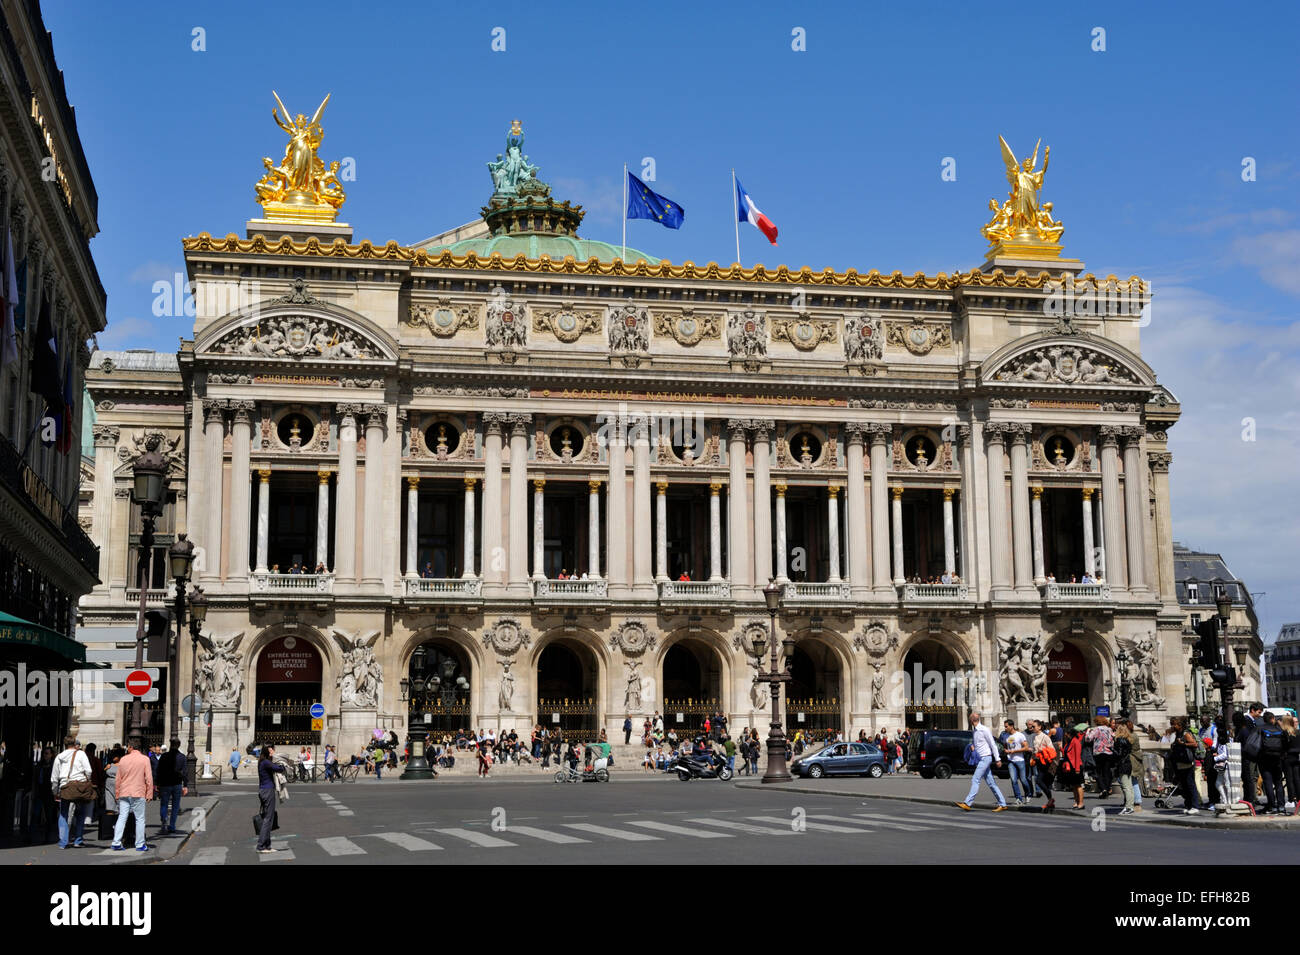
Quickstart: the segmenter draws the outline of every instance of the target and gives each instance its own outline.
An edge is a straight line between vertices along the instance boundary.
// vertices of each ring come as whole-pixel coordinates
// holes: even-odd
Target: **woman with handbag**
[[[1184,798],[1184,814],[1197,814],[1201,808],[1195,777],[1195,755],[1197,743],[1196,738],[1187,728],[1186,719],[1175,716],[1172,720],[1172,739],[1170,745],[1170,760],[1180,789]]]
[[[1083,760],[1082,733],[1076,728],[1065,728],[1064,752],[1059,770],[1059,775],[1063,783],[1073,794],[1074,804],[1071,808],[1078,810],[1084,809],[1083,792],[1084,777],[1083,772]]]
[[[265,854],[277,851],[271,846],[271,835],[276,823],[277,773],[282,777],[285,773],[285,767],[274,759],[274,746],[264,745],[258,763],[259,788],[258,792],[260,807],[257,852]]]
[[[95,802],[96,793],[91,780],[92,770],[88,757],[81,749],[75,737],[69,736],[65,738],[65,750],[55,758],[51,774],[51,788],[58,803],[59,848],[63,849],[84,847],[83,832],[86,819]]]
[[[1045,731],[1042,722],[1032,720],[1029,725],[1032,733],[1030,745],[1032,752],[1032,761],[1037,777],[1037,785],[1047,799],[1042,808],[1042,812],[1052,812],[1055,808],[1055,801],[1052,792],[1053,781],[1059,760],[1057,752],[1050,738]]]

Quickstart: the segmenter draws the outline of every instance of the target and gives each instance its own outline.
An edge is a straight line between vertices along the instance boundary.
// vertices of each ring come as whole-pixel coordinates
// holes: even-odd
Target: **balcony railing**
[[[851,585],[845,582],[836,581],[832,582],[793,582],[787,585],[786,597],[791,600],[800,601],[820,601],[833,602],[846,601],[851,598]]]
[[[249,579],[250,591],[257,593],[307,597],[333,593],[334,574],[295,574],[273,573],[252,573]]]
[[[1111,600],[1111,592],[1108,584],[1097,584],[1063,583],[1058,582],[1043,584],[1043,596],[1046,601],[1087,601],[1104,602]]]
[[[905,602],[945,601],[964,601],[969,599],[970,593],[968,585],[962,583],[956,584],[923,584],[909,583],[901,586],[902,598]]]
[[[150,588],[147,592],[146,605],[164,605],[174,599],[174,586],[163,589]],[[127,604],[138,605],[141,593],[139,588],[127,588],[126,593]]]
[[[407,597],[413,597],[437,599],[451,599],[480,598],[482,591],[482,579],[477,577],[467,578],[407,578],[405,582],[405,592]]]
[[[697,601],[729,600],[731,596],[730,582],[725,580],[719,581],[662,581],[659,586],[660,590],[659,595],[661,599],[690,602]]]
[[[556,580],[546,579],[534,580],[534,597],[539,598],[546,597],[563,599],[568,598],[582,599],[607,597],[608,591],[607,581],[599,578],[575,579]]]

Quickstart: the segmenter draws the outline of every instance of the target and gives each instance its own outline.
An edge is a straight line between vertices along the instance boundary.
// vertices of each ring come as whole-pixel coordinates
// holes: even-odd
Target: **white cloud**
[[[154,260],[143,262],[129,274],[129,282],[150,285],[159,280],[171,282],[175,280],[175,276],[178,272],[184,277],[184,270],[183,263],[165,263]]]
[[[1235,261],[1240,264],[1257,269],[1265,282],[1290,294],[1300,295],[1300,230],[1283,230],[1239,237],[1233,243],[1232,248]]]
[[[167,327],[173,320],[164,318],[150,319],[127,317],[109,320],[105,330],[96,336],[99,348],[105,350],[122,350],[133,348],[175,349],[184,328],[184,324],[177,324],[177,331],[173,332]]]

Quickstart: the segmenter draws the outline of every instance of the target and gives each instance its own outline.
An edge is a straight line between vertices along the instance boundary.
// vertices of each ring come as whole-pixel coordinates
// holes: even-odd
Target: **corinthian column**
[[[364,484],[364,523],[362,576],[365,583],[375,585],[382,583],[381,564],[384,532],[386,523],[383,518],[384,456],[383,458],[386,409],[381,405],[370,407],[366,423],[365,477]]]
[[[509,537],[509,586],[512,591],[522,593],[528,591],[528,562],[529,536],[527,532],[527,448],[528,442],[527,433],[532,415],[513,413],[509,417],[511,428],[510,442],[509,501],[510,532]]]
[[[729,538],[729,555],[728,566],[733,590],[752,586],[748,548],[750,528],[746,489],[746,422],[739,419],[729,419],[726,425],[730,433],[729,452],[729,518],[728,522]]]
[[[1119,518],[1122,504],[1119,492],[1118,457],[1118,439],[1123,429],[1111,426],[1101,426],[1100,431],[1101,449],[1102,501],[1103,538],[1105,551],[1105,580],[1114,588],[1128,586],[1123,564],[1124,544],[1120,531]]]
[[[1044,552],[1041,497],[1044,489],[1040,486],[1034,486],[1031,490],[1032,496],[1031,505],[1033,566],[1034,570],[1034,582],[1036,586],[1041,586],[1046,583],[1046,578],[1044,564]]]
[[[406,562],[406,577],[414,578],[419,576],[419,570],[417,566],[418,555],[419,491],[420,477],[412,475],[407,477],[407,515]]]
[[[269,478],[272,471],[268,468],[261,468],[258,472],[259,479],[256,554],[256,569],[258,573],[265,573],[269,572],[268,563],[269,537]]]
[[[946,574],[951,575],[955,573],[955,529],[953,507],[953,500],[954,490],[950,488],[943,488],[944,565]]]
[[[484,455],[482,573],[485,582],[500,583],[504,580],[505,557],[502,545],[502,462],[503,427],[507,424],[507,415],[497,412],[488,412],[483,415],[486,430],[484,442]]]
[[[1141,443],[1144,431],[1141,427],[1125,428],[1124,469],[1125,480],[1124,485],[1125,523],[1127,542],[1129,587],[1132,591],[1143,592],[1147,591],[1145,541],[1144,530],[1147,514],[1147,509],[1143,493]]]
[[[1009,529],[1006,499],[1005,468],[1005,435],[1009,425],[999,422],[988,422],[983,429],[988,441],[987,456],[988,508],[990,547],[990,578],[993,591],[1004,591],[1010,587],[1010,570],[1008,558],[1008,545]]]
[[[251,426],[250,413],[254,406],[252,401],[239,400],[231,402],[232,414],[231,447],[231,483],[229,573],[238,580],[245,579],[248,573],[251,482],[250,458],[251,438]]]
[[[329,470],[321,468],[318,472],[317,530],[316,543],[316,560],[327,569],[332,566],[329,557]],[[264,569],[265,556],[259,552],[258,560]],[[260,532],[260,514],[259,516],[259,534]]]
[[[1014,583],[1016,590],[1024,591],[1033,588],[1033,576],[1028,477],[1028,446],[1027,442],[1030,426],[1025,424],[1012,424],[1012,445],[1010,454],[1012,478],[1012,516]]]
[[[845,425],[847,478],[846,489],[848,551],[848,575],[854,597],[860,599],[867,594],[869,586],[867,555],[867,526],[866,489],[864,467],[864,438],[868,427],[860,422],[850,422]],[[872,520],[874,525],[875,516],[873,508]]]
[[[465,477],[464,482],[465,492],[463,514],[463,567],[462,578],[475,578],[475,540],[476,536],[475,521],[475,487],[478,479],[471,477]]]
[[[101,583],[96,585],[96,590],[108,590],[113,582],[113,576],[108,570],[109,564],[108,555],[113,554],[116,543],[111,533],[113,521],[114,493],[114,469],[119,463],[116,457],[116,449],[121,430],[115,426],[94,425],[95,469],[94,509],[90,536],[98,544],[102,558],[100,572]]]
[[[546,575],[544,565],[545,512],[544,495],[545,479],[534,479],[532,483],[534,488],[533,533],[533,567],[532,576],[534,580],[545,579]]]
[[[224,418],[223,403],[219,400],[205,400],[204,407],[206,416],[204,457],[207,470],[204,487],[207,524],[205,546],[205,577],[211,580],[221,579],[222,547],[223,528],[226,516],[223,504],[224,440]]]
[[[340,415],[338,428],[339,444],[339,469],[336,484],[335,507],[335,568],[336,581],[354,582],[356,577],[356,529],[357,431],[355,414],[358,406],[350,405],[339,405],[337,409]]]
[[[606,514],[607,536],[606,558],[607,566],[607,577],[612,588],[621,588],[627,585],[627,564],[626,457],[625,419],[620,415],[615,427],[609,429],[608,454],[608,466],[609,470]]]
[[[776,491],[775,511],[776,521],[776,580],[781,583],[788,583],[787,570],[787,550],[786,505],[785,497],[788,486],[782,482],[775,485]]]
[[[762,586],[772,577],[772,561],[773,549],[771,519],[771,495],[769,471],[770,463],[770,433],[775,425],[771,419],[759,419],[754,422],[753,452],[754,468],[754,509],[753,513],[755,581]],[[784,565],[784,554],[780,561]]]
[[[896,587],[905,584],[901,497],[904,490],[902,486],[894,486],[892,490],[893,561],[894,575],[893,583]]]
[[[1084,570],[1086,574],[1095,579],[1096,574],[1095,547],[1093,532],[1092,500],[1093,488],[1082,488],[1082,516],[1084,551]]]
[[[840,544],[838,506],[839,486],[831,482],[828,486],[828,529],[829,569],[828,582],[834,583],[841,581],[840,566]]]
[[[872,545],[872,572],[873,588],[877,594],[885,595],[893,594],[889,573],[890,564],[889,495],[888,490],[889,444],[892,434],[892,426],[882,423],[874,423],[867,426],[871,442],[870,456],[871,466],[871,523]]]
[[[659,480],[656,485],[657,490],[656,501],[656,563],[657,571],[656,580],[660,582],[669,581],[667,554],[667,514],[666,493],[669,483],[665,480]]]
[[[722,563],[720,499],[721,482],[710,482],[710,581],[719,581],[723,579],[722,572]]]
[[[589,579],[598,579],[600,575],[600,522],[599,509],[601,480],[593,479],[588,481],[589,491],[588,514],[588,566],[587,570]]]
[[[635,587],[647,594],[653,589],[652,557],[654,550],[652,528],[649,427],[646,417],[639,417],[633,424],[634,473],[634,546],[633,559]]]

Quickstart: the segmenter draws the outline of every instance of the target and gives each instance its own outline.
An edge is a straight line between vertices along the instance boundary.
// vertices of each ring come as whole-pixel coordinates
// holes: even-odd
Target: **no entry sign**
[[[141,669],[137,669],[128,673],[125,679],[125,689],[133,696],[144,696],[152,689],[153,681],[149,673]]]

